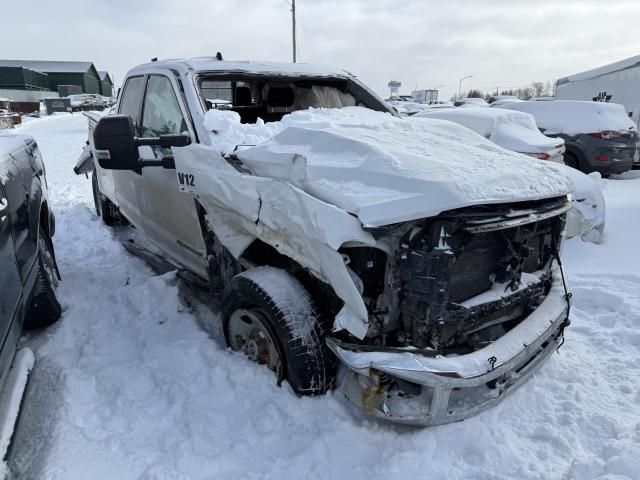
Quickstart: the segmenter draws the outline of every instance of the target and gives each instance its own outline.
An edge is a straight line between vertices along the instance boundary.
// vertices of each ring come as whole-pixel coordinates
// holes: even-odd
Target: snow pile
[[[359,107],[297,111],[284,117],[281,121],[267,124],[241,125],[238,117],[226,112],[209,111],[204,122],[211,130],[214,147],[228,152],[231,145],[256,143],[255,147],[240,151],[238,156],[255,175],[278,178],[294,183],[311,195],[357,215],[364,224],[374,226],[436,215],[442,211],[477,204],[530,200],[564,195],[569,189],[567,182],[540,163],[501,148],[465,128],[450,122],[422,118],[409,120]]]
[[[550,138],[540,133],[534,117],[527,113],[497,108],[468,107],[466,108],[444,109],[429,111],[417,114],[413,118],[435,118],[452,121],[472,130],[500,146],[509,150],[526,153],[538,153],[553,149],[564,142]]]
[[[573,185],[572,196],[573,194],[572,209],[568,212],[567,223],[567,233],[569,237],[580,235],[583,240],[596,243],[600,242],[605,227],[606,213],[605,201],[601,186],[603,177],[597,172],[593,172],[587,175],[576,169],[561,164],[549,163],[549,166],[569,179]]]
[[[515,110],[532,114],[535,118],[537,125],[546,135],[557,134],[565,134],[571,136],[580,134],[598,132],[607,130],[618,131],[637,131],[637,127],[627,115],[623,106],[619,104],[602,102],[562,100],[552,101],[535,101],[517,102],[505,104],[501,108]]]
[[[54,241],[63,279],[59,293],[64,310],[60,323],[27,339],[37,358],[9,461],[16,478],[62,480],[173,480],[299,478],[369,480],[375,478],[527,479],[636,480],[640,471],[640,303],[640,264],[635,251],[640,233],[638,220],[640,178],[605,182],[609,222],[603,245],[572,241],[565,246],[565,262],[573,292],[572,324],[566,331],[566,343],[532,379],[497,407],[463,422],[429,429],[407,429],[354,417],[341,400],[331,394],[315,398],[297,398],[286,383],[279,389],[272,373],[223,348],[217,318],[197,298],[177,286],[173,274],[157,276],[119,244],[134,233],[127,229],[110,229],[101,224],[93,211],[90,182],[71,172],[86,137],[86,119],[76,114],[34,121],[20,129],[35,136],[45,157],[58,229]],[[187,294],[190,307],[177,300]]]

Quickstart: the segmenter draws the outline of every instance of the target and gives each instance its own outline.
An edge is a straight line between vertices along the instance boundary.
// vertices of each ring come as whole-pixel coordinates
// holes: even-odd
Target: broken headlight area
[[[394,226],[386,231],[377,228],[377,248],[357,247],[341,249],[346,264],[359,287],[370,315],[370,328],[365,342],[371,345],[431,349],[442,354],[471,352],[483,347],[506,333],[529,315],[547,295],[552,283],[551,269],[560,244],[569,203],[563,198],[517,204],[476,207],[445,212],[437,217]]]
[[[366,339],[360,341],[343,332],[336,333],[326,341],[341,363],[340,390],[350,402],[374,416],[402,423],[421,425],[435,425],[464,419],[492,406],[527,380],[539,365],[562,344],[564,328],[568,325],[569,297],[558,261],[568,203],[564,198],[513,205],[485,207],[446,212],[432,219],[410,222],[377,237],[376,248],[352,246],[340,249],[351,275],[355,277],[370,314],[370,326]]]

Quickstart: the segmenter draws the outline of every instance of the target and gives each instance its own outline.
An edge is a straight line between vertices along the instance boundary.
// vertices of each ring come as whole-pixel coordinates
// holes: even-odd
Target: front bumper
[[[461,356],[430,356],[405,349],[382,349],[363,351],[357,345],[345,344],[333,338],[328,338],[328,345],[344,366],[338,388],[348,400],[366,413],[385,420],[412,425],[431,426],[463,420],[495,405],[527,381],[562,342],[564,328],[568,323],[568,308],[557,266],[553,275],[553,284],[547,296],[537,309],[510,331],[483,349]]]

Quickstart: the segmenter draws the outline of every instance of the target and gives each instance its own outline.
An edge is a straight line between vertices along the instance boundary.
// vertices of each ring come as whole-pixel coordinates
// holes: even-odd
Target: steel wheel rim
[[[251,360],[259,364],[265,365],[271,370],[275,372],[279,371],[281,363],[280,355],[275,340],[270,333],[266,325],[265,314],[259,309],[237,309],[231,314],[228,325],[228,337],[230,346],[233,350],[242,352]]]
[[[42,262],[43,269],[47,277],[49,284],[54,291],[57,289],[58,283],[58,278],[56,274],[55,263],[52,255],[48,245],[45,239],[41,235],[39,241],[39,246]]]

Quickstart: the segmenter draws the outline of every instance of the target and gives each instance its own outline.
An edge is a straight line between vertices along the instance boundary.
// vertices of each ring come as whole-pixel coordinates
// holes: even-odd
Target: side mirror
[[[191,140],[189,136],[184,134],[167,134],[158,136],[158,145],[163,148],[178,147],[183,147],[187,146],[191,144]]]
[[[101,118],[98,122],[93,132],[94,144],[95,153],[99,164],[103,169],[122,170],[131,170],[140,168],[140,163],[134,129],[132,120],[129,116],[123,115],[110,115]]]
[[[165,168],[175,168],[173,157],[169,155],[164,156],[159,160],[140,160],[138,146],[159,146],[164,148],[189,146],[191,142],[189,135],[181,134],[168,134],[157,137],[143,138],[136,138],[133,123],[130,117],[125,115],[108,115],[99,120],[93,132],[95,155],[100,166],[105,169],[118,170],[136,170],[144,167],[161,166]]]

